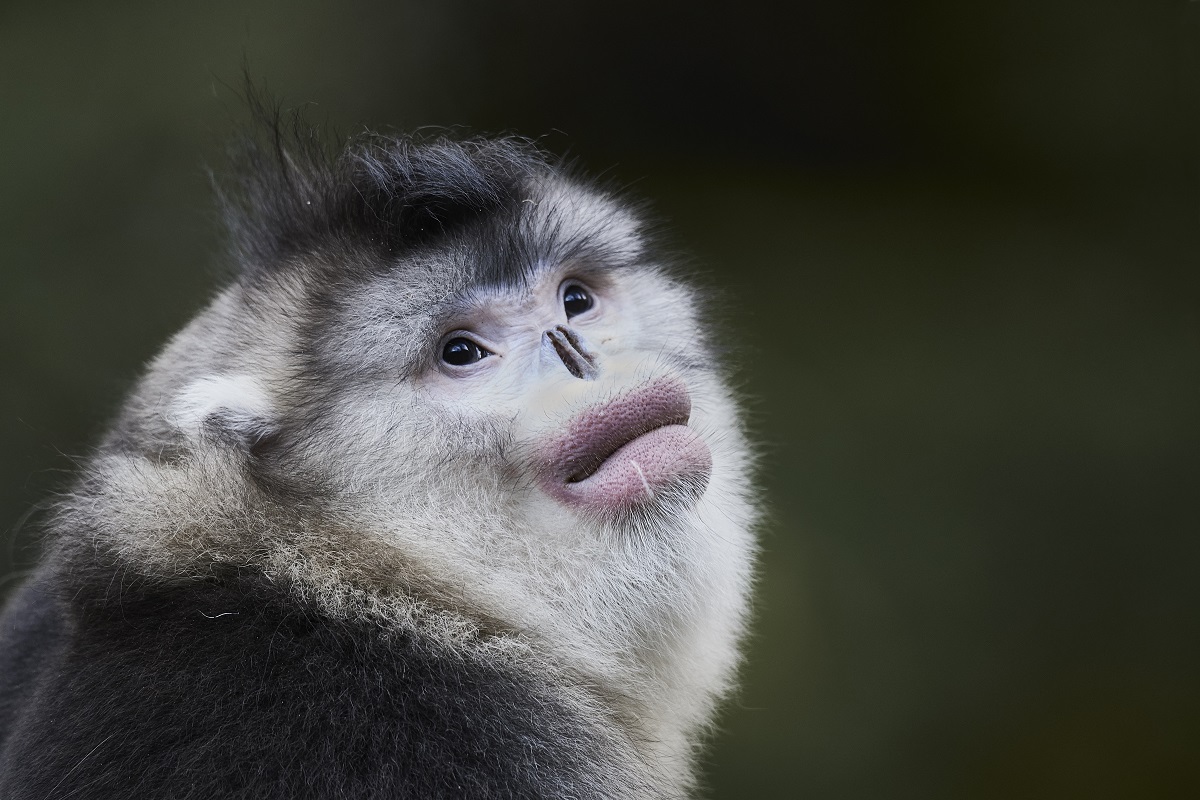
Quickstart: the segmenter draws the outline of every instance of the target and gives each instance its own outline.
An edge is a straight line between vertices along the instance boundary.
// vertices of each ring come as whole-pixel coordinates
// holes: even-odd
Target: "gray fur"
[[[430,631],[451,652],[478,652],[554,678],[585,715],[603,720],[613,741],[626,743],[634,769],[655,796],[681,796],[693,788],[693,759],[717,704],[731,688],[747,609],[754,545],[753,464],[734,397],[713,352],[696,294],[659,258],[632,207],[561,172],[524,143],[372,138],[329,161],[285,150],[258,150],[245,169],[259,170],[227,192],[238,277],[156,357],[53,523],[65,540],[79,530],[152,576],[204,575],[216,564],[250,566],[283,580],[334,618],[368,619],[388,628]],[[562,505],[540,491],[530,477],[534,445],[588,406],[665,375],[684,381],[692,397],[691,425],[711,449],[714,464],[706,486],[661,497],[640,512],[608,518]],[[483,400],[438,371],[439,341],[448,328],[485,311],[510,326],[567,277],[602,287],[607,313],[591,341],[600,361],[595,380],[580,381],[565,372],[528,383],[505,381]],[[338,209],[367,185],[363,209]],[[388,236],[371,238],[377,222]]]

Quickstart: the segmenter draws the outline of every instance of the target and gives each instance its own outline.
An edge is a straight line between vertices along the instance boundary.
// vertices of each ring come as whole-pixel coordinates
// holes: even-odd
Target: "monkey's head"
[[[549,646],[596,677],[634,692],[639,682],[654,682],[659,692],[719,693],[734,657],[752,555],[748,454],[737,413],[696,295],[650,242],[637,208],[572,176],[523,140],[362,137],[328,157],[302,133],[284,136],[277,127],[270,146],[246,145],[223,192],[238,275],[155,361],[118,420],[80,494],[111,509],[107,536],[173,574],[202,571],[214,562],[253,566],[340,612],[403,619],[415,601],[440,604],[493,621]]]

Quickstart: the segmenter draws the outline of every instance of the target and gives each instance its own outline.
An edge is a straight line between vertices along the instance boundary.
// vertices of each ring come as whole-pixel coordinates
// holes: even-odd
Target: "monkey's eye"
[[[442,360],[446,363],[453,366],[465,366],[475,363],[493,354],[470,339],[463,337],[455,337],[444,344],[442,352]]]
[[[578,284],[571,284],[565,288],[563,295],[563,303],[568,319],[590,310],[594,304],[593,298],[587,290]]]

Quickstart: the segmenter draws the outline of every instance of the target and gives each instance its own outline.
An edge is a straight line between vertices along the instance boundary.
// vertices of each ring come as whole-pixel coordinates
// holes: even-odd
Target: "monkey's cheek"
[[[564,503],[594,512],[613,513],[656,501],[665,491],[683,489],[697,498],[707,486],[712,468],[711,450],[692,429],[684,425],[668,425],[649,432],[627,443],[609,456],[593,474],[580,481],[566,482],[549,479],[543,481],[544,488],[554,497]]]

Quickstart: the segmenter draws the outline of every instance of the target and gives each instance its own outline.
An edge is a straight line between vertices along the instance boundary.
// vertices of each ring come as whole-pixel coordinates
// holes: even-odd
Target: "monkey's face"
[[[429,324],[404,329],[382,309],[402,291],[403,276],[390,276],[358,294],[351,313],[334,323],[343,329],[323,341],[333,358],[356,342],[358,379],[321,403],[322,450],[336,438],[341,475],[384,494],[402,495],[407,506],[413,493],[461,504],[486,493],[490,516],[500,513],[516,519],[578,517],[616,522],[693,504],[706,490],[714,460],[702,426],[713,405],[715,379],[695,323],[690,292],[652,270],[600,270],[567,264],[532,267],[516,282],[444,290],[441,313],[431,315]],[[412,360],[410,368],[401,372],[400,342]],[[344,376],[347,368],[327,371]]]
[[[437,362],[418,381],[422,394],[452,413],[511,423],[510,433],[519,446],[509,451],[518,461],[511,466],[533,478],[527,483],[565,506],[611,517],[654,502],[665,493],[701,493],[708,479],[712,454],[702,438],[688,425],[693,404],[686,380],[664,354],[670,347],[642,321],[646,308],[624,287],[619,275],[580,277],[567,267],[540,271],[524,286],[478,290],[468,294],[436,343]],[[673,313],[687,315],[685,297]],[[669,294],[666,285],[647,289]]]
[[[734,416],[696,314],[694,293],[657,266],[627,208],[567,184],[532,186],[531,199],[512,215],[492,218],[391,265],[381,265],[359,286],[318,288],[300,350],[312,357],[293,371],[308,383],[301,394],[315,394],[299,425],[319,467],[322,460],[343,491],[374,496],[381,515],[391,506],[409,512],[417,504],[432,526],[439,509],[473,507],[479,517],[512,527],[567,528],[567,522],[620,525],[680,516],[703,496],[714,475],[714,440],[730,440],[727,419]]]

